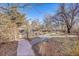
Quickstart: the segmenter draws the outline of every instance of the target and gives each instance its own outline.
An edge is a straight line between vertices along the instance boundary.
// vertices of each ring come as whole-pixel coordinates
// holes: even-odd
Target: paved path
[[[22,40],[18,42],[17,55],[18,56],[34,56],[35,55],[32,49],[32,47],[28,40]]]
[[[46,37],[39,37],[35,39],[30,42],[32,46],[42,42],[44,41],[48,41],[48,38]]]
[[[48,41],[49,38],[52,38],[46,35],[41,35],[39,36],[38,37],[34,39],[30,42],[32,46],[42,42]]]

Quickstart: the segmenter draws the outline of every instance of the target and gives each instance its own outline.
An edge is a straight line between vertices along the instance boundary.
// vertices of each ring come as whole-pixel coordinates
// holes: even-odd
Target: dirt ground
[[[17,48],[18,42],[16,41],[12,41],[12,42],[0,43],[0,56],[16,56],[17,52]]]

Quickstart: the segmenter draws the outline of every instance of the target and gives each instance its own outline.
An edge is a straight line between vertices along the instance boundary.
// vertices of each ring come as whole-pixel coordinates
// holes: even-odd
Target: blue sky
[[[27,18],[28,16],[29,20],[31,18],[33,20],[39,19],[41,22],[43,20],[45,15],[50,14],[55,14],[58,8],[59,4],[57,3],[42,3],[44,4],[40,3],[40,4],[31,3],[30,2],[31,6],[26,6],[28,7],[18,9],[21,13],[25,14]],[[0,5],[1,6],[6,7],[8,5],[3,3],[1,4]],[[23,5],[25,4],[21,4],[19,5]],[[17,5],[15,4],[13,4],[13,5]],[[27,3],[26,2],[26,4],[27,4]],[[11,4],[11,5],[12,5],[12,4]]]
[[[53,3],[44,3],[46,4],[42,4],[36,5],[37,4],[32,4],[32,7],[28,7],[27,9],[27,7],[22,9],[20,9],[20,12],[24,13],[24,15],[25,13],[27,17],[33,19],[31,20],[40,19],[38,20],[42,21],[45,15],[50,14],[55,14],[58,8],[59,4]]]

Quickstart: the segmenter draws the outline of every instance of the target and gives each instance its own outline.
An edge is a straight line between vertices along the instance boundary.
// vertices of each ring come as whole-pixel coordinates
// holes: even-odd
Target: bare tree
[[[57,21],[61,21],[62,22],[66,25],[67,31],[67,33],[70,33],[71,31],[71,29],[75,23],[76,23],[78,19],[75,18],[78,17],[79,11],[79,4],[75,3],[76,4],[66,4],[62,3],[64,4],[60,4],[58,13],[57,13],[56,17]]]
[[[48,31],[52,31],[53,27],[53,16],[51,15],[46,15],[43,21],[44,21],[44,28],[48,30]]]

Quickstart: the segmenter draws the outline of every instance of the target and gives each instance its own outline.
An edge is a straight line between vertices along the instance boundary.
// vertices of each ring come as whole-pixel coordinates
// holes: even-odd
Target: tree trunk
[[[67,33],[72,33],[70,32],[71,28],[67,28]]]
[[[27,31],[27,39],[29,39],[29,36]]]

